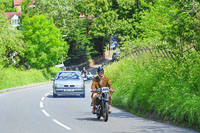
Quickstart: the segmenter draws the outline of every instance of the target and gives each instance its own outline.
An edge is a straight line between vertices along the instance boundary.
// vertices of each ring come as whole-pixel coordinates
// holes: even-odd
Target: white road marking
[[[44,110],[41,111],[48,117],[51,116]]]
[[[44,95],[46,96],[44,97],[46,97],[50,94],[48,93]]]
[[[71,128],[63,124],[55,119],[52,119],[53,121],[64,128],[68,130],[73,130]]]
[[[40,102],[40,107],[43,108],[43,102]]]
[[[57,119],[52,119],[52,121],[59,125],[68,130],[73,130],[71,128],[56,120]],[[44,98],[43,96],[41,99],[41,101],[44,101],[45,97],[46,97],[51,93],[54,92],[52,91],[49,93],[46,93]],[[51,116],[44,110],[41,111],[48,117]],[[43,108],[43,102],[40,102],[40,107]]]
[[[42,97],[41,100],[42,101],[46,98],[44,97]]]

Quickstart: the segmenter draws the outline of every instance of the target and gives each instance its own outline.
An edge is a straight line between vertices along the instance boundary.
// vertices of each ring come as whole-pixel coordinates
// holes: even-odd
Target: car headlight
[[[83,88],[83,85],[81,84],[75,86],[78,88]]]
[[[63,87],[63,85],[59,84],[55,84],[55,87]]]

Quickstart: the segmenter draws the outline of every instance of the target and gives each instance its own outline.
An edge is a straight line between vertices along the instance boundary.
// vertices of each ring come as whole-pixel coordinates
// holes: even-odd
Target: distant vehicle
[[[94,74],[93,76],[91,72],[89,72],[87,76],[87,80],[93,80],[94,76]]]
[[[113,43],[112,42],[111,49],[115,50],[116,49],[116,45],[117,44]]]
[[[83,74],[80,76],[82,76],[84,81],[91,80],[92,80],[94,76],[90,73],[86,74],[87,75]]]
[[[117,48],[118,44],[117,42],[113,42],[112,44],[108,44],[107,47],[113,50],[115,50]],[[109,45],[110,45],[110,46],[109,47]]]
[[[112,61],[118,61],[120,58],[120,51],[117,51],[113,53],[112,57]]]
[[[57,73],[56,77],[51,79],[53,82],[53,97],[57,97],[59,95],[76,96],[85,97],[85,85],[82,75],[81,77],[81,73],[78,71],[61,71]]]

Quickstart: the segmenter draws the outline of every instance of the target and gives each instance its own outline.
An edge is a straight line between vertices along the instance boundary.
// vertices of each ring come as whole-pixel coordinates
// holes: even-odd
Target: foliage
[[[139,35],[144,42],[153,45],[165,45],[169,48],[178,49],[182,52],[183,47],[187,45],[192,44],[197,45],[197,43],[196,43],[199,39],[199,34],[200,20],[198,15],[200,10],[199,6],[199,2],[195,1],[190,1],[162,0],[158,0],[160,1],[155,1],[153,5],[151,7],[150,5],[150,10],[142,13],[141,16],[141,21],[137,25],[137,29],[141,31]]]
[[[46,14],[50,17],[48,18],[53,18],[54,22],[55,25],[60,29],[62,36],[62,37],[69,45],[70,46],[67,58],[64,59],[66,59],[65,64],[68,65],[68,63],[73,64],[77,64],[86,61],[91,58],[91,55],[96,53],[97,52],[94,48],[94,44],[90,41],[91,37],[89,34],[88,28],[90,24],[90,20],[86,19],[81,20],[79,17],[80,12],[75,7],[77,6],[78,2],[69,1],[63,0],[58,0],[60,1],[54,0],[50,1],[46,0],[36,1],[35,6],[36,4],[36,8],[32,9],[30,9],[26,8],[30,0],[26,0],[23,4],[23,10],[26,14],[27,15],[31,16],[35,14]]]
[[[91,26],[91,33],[93,33],[93,38],[96,39],[96,38],[102,42],[98,45],[101,45],[101,49],[103,49],[106,43],[109,43],[109,40],[111,36],[116,35],[120,38],[121,42],[121,44],[127,43],[136,38],[139,34],[137,33],[136,24],[139,22],[140,18],[140,12],[144,11],[149,9],[148,4],[152,4],[151,3],[152,0],[106,0],[102,1],[90,0],[85,0],[81,3],[85,3],[81,6],[85,8],[81,10],[83,10],[88,14],[93,14],[95,18]],[[104,38],[101,40],[102,36]]]
[[[0,5],[4,5],[4,7],[8,8],[12,8],[13,6],[13,0],[0,0]]]
[[[113,104],[116,106],[121,107],[127,110],[151,115],[155,118],[157,118],[184,124],[195,129],[200,130],[200,114],[199,110],[200,104],[199,102],[200,98],[199,94],[200,82],[199,84],[200,75],[199,77],[200,65],[199,67],[200,61],[199,54],[193,51],[189,53],[185,54],[181,61],[181,62],[166,60],[156,60],[149,57],[144,56],[137,59],[131,57],[112,64],[106,68],[105,74],[110,78],[114,86],[115,92],[112,96],[113,96]]]
[[[56,75],[59,70],[60,72],[60,68],[53,68],[38,70],[34,69],[28,70],[21,70],[13,68],[2,68],[0,72],[0,89],[11,88],[13,87],[26,85],[35,83],[44,82],[48,81]]]
[[[121,45],[126,48],[134,47],[140,45],[160,45],[178,50],[182,52],[184,47],[190,44],[195,45],[197,50],[200,48],[199,43],[200,8],[198,0],[179,1],[175,0],[99,0],[92,0],[74,1],[58,0],[46,1],[48,0],[35,1],[36,8],[32,9],[26,8],[31,0],[25,0],[23,8],[25,13],[32,17],[35,14],[48,14],[49,18],[53,17],[55,25],[59,28],[64,36],[65,41],[67,41],[70,46],[69,55],[66,61],[68,63],[72,63],[76,62],[78,58],[85,60],[89,59],[97,54],[103,54],[103,51],[111,36],[116,34],[120,39]],[[85,14],[86,18],[91,15],[93,15],[95,19],[85,19],[81,22],[78,16],[80,12]],[[81,38],[84,38],[79,47]],[[90,54],[86,53],[85,51],[89,51]],[[84,59],[80,58],[84,56]]]
[[[25,41],[26,47],[25,46],[26,52],[26,62],[32,66],[30,67],[39,68],[44,68],[53,66],[58,63],[62,63],[62,59],[67,53],[68,47],[67,43],[62,40],[61,38],[61,34],[59,29],[55,27],[54,22],[53,24],[53,19],[48,20],[48,16],[42,15],[36,15],[32,17],[28,17],[28,16],[23,19],[22,28],[23,33],[25,37]]]
[[[9,25],[9,23],[7,19],[3,14],[4,13],[0,12],[0,47],[0,66],[2,66],[4,67],[12,65],[13,66],[19,66],[19,65],[21,62],[24,55],[24,46],[23,37],[21,33],[16,29],[15,29]]]
[[[86,26],[89,20],[79,20],[78,18],[76,25],[74,23],[74,35],[72,34],[69,36],[74,36],[74,38],[69,38],[68,43],[69,41],[71,45],[70,46],[69,54],[69,58],[67,59],[66,64],[77,64],[81,62],[88,61],[90,58],[91,60],[91,55],[96,52],[95,51],[93,45],[90,41],[91,37],[87,34],[86,33],[88,32]]]
[[[18,10],[15,8],[13,8],[13,0],[0,0],[0,10],[2,10],[6,12],[15,12]]]
[[[121,39],[121,43],[129,42],[137,37],[138,35],[135,24],[135,23],[140,21],[140,17],[139,13],[150,8],[148,5],[152,0],[137,0],[133,1],[127,0],[123,1],[119,0],[108,0],[100,1],[92,0],[76,1],[56,0],[48,1],[46,0],[36,1],[35,6],[37,7],[32,9],[27,8],[31,0],[25,0],[22,5],[23,10],[27,15],[32,16],[35,14],[47,14],[50,18],[52,17],[56,26],[60,29],[64,39],[67,41],[70,46],[68,57],[66,60],[66,63],[77,64],[77,59],[81,59],[81,61],[86,61],[92,57],[100,54],[103,55],[103,52],[106,45],[110,41],[110,37],[114,35],[118,35]],[[85,17],[81,22],[79,16],[80,12],[85,14]],[[89,17],[94,16],[94,19],[86,19]]]
[[[109,37],[112,35],[118,35],[121,40],[121,44],[125,47],[129,48],[129,46],[131,43],[133,48],[136,45],[141,45],[137,42],[148,45],[165,45],[170,48],[178,49],[182,51],[184,46],[192,43],[199,49],[200,47],[197,42],[199,41],[200,18],[199,14],[200,10],[199,2],[196,0],[181,1],[173,0],[158,0],[154,1],[150,0],[106,0],[102,1],[90,0],[83,0],[81,7],[82,12],[84,10],[86,14],[94,14],[95,18],[91,26],[91,33],[93,33],[93,38],[97,38],[100,39],[102,35],[104,37],[101,41],[105,44],[100,44],[102,46],[109,42]]]

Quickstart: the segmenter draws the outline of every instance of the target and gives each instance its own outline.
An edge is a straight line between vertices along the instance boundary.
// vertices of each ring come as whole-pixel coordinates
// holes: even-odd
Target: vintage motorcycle
[[[101,120],[100,119],[102,116],[105,123],[106,122],[108,121],[108,117],[109,111],[108,113],[109,108],[108,101],[109,100],[108,97],[108,93],[111,92],[113,92],[107,87],[104,87],[100,88],[94,91],[96,92],[100,95],[97,96],[96,102],[96,106],[95,104],[97,119]]]

